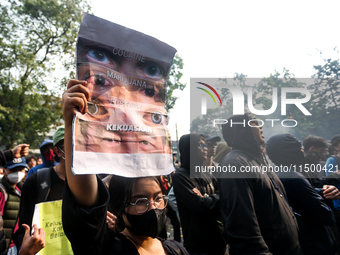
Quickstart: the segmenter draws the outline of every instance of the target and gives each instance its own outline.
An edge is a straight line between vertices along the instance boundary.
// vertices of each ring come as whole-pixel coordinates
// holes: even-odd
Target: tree
[[[309,86],[313,96],[312,95],[313,106],[316,111],[314,117],[318,122],[319,125],[315,127],[314,132],[318,131],[318,134],[326,139],[331,139],[331,137],[339,133],[340,120],[339,116],[340,104],[340,60],[324,59],[325,62],[324,65],[320,65],[314,66],[315,73],[312,77],[316,79],[313,84]]]
[[[61,104],[57,87],[51,90],[48,89],[47,84],[58,84],[57,79],[50,78],[55,70],[59,70],[57,76],[64,71],[72,72],[64,75],[71,78],[74,73],[72,69],[74,60],[75,44],[80,23],[82,10],[88,11],[89,7],[85,0],[9,0],[1,2],[0,13],[0,118],[0,143],[8,148],[13,147],[15,142],[25,142],[37,147],[43,138],[43,134],[49,131],[50,125],[58,125],[62,115],[61,110]]]
[[[0,12],[0,144],[10,148],[16,143],[27,142],[33,147],[38,147],[51,127],[55,127],[61,124],[62,114],[62,107],[60,97],[61,92],[65,87],[69,78],[75,77],[74,66],[75,45],[80,24],[82,11],[88,12],[90,8],[86,1],[80,0],[9,0],[1,2]],[[172,93],[176,90],[182,90],[186,87],[180,80],[182,76],[183,60],[176,54],[171,68],[168,83],[168,97],[166,103],[168,109],[172,109],[177,99]],[[52,90],[50,84],[55,84]]]
[[[181,70],[182,70],[184,65],[183,60],[178,54],[176,54],[173,60],[172,66],[171,66],[168,79],[167,82],[167,90],[166,107],[167,111],[168,111],[173,108],[178,98],[179,97],[173,96],[173,92],[176,90],[183,90],[186,86],[186,84],[181,83],[180,80],[183,74],[182,74]]]
[[[253,96],[255,105],[260,105],[264,109],[270,109],[273,103],[272,97],[273,88],[277,88],[277,97],[278,101],[276,110],[270,115],[265,117],[265,119],[277,119],[281,121],[285,119],[291,119],[297,121],[297,126],[290,128],[283,127],[279,122],[272,128],[271,125],[263,127],[267,138],[278,133],[290,133],[294,135],[299,139],[302,139],[310,133],[312,127],[316,124],[313,116],[306,116],[299,108],[292,104],[286,104],[286,115],[282,115],[281,100],[282,91],[281,88],[308,88],[307,81],[306,79],[298,79],[284,67],[282,74],[276,71],[268,77],[262,78],[260,82],[256,84],[256,88]],[[293,93],[287,93],[286,98],[304,98],[306,95]],[[307,102],[302,105],[310,112],[312,108],[312,100]],[[285,125],[291,126],[295,123],[290,123]],[[260,97],[256,97],[256,94],[260,94]],[[256,117],[261,118],[261,115]]]

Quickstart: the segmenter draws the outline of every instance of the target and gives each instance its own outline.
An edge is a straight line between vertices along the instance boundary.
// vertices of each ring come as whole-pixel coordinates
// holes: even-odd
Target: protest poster
[[[76,174],[97,174],[101,173],[112,174],[128,177],[138,177],[170,174],[174,169],[172,160],[171,143],[168,127],[168,115],[165,108],[166,92],[166,82],[176,49],[150,36],[88,14],[84,14],[79,32],[77,44],[77,79],[86,80],[90,95],[87,114],[76,113],[73,123],[73,150],[72,171]]]
[[[32,223],[32,227],[35,223],[39,228],[43,228],[46,234],[45,241],[45,247],[36,254],[43,255],[57,254],[64,255],[73,255],[72,247],[64,232],[62,224],[62,200],[56,200],[58,201],[40,203],[35,205],[35,208]]]

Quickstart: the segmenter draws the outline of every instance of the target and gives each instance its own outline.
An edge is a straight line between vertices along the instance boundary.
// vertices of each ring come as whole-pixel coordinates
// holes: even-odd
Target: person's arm
[[[24,157],[28,155],[29,150],[29,146],[31,145],[25,144],[20,144],[18,145],[14,148],[12,149],[13,153],[13,157],[16,158]]]
[[[73,118],[77,111],[83,113],[87,113],[87,101],[89,97],[89,92],[85,86],[86,82],[82,82],[70,79],[67,90],[63,93],[63,111],[65,123],[65,136],[64,138],[66,174],[65,187],[63,196],[62,217],[63,226],[65,234],[71,243],[74,254],[93,254],[95,250],[99,254],[108,254],[102,250],[106,247],[104,243],[109,242],[113,242],[114,238],[109,240],[110,234],[106,219],[109,196],[106,186],[103,183],[96,175],[74,175],[71,168],[72,152],[72,124]]]
[[[291,192],[290,196],[294,196],[297,201],[307,209],[310,213],[310,215],[313,215],[316,220],[327,226],[332,226],[335,221],[335,217],[332,210],[325,204],[322,198],[315,190],[311,185],[306,178],[301,176],[300,178],[291,178],[290,181]]]
[[[28,155],[29,149],[29,145],[27,144],[20,144],[11,150],[1,151],[0,152],[0,166],[2,166],[6,165],[6,162],[11,161],[15,158],[18,158],[23,157]]]
[[[95,175],[74,175],[71,168],[72,154],[72,122],[75,115],[77,111],[84,114],[87,113],[87,101],[90,100],[89,91],[85,86],[87,83],[86,81],[70,80],[67,86],[67,90],[63,94],[62,100],[63,102],[63,112],[65,124],[65,135],[64,139],[65,155],[66,176],[66,180],[73,196],[75,200],[79,205],[88,206],[95,206],[98,201],[98,187],[97,180]]]
[[[197,195],[194,190],[196,188],[192,182],[187,175],[182,173],[178,172],[173,176],[173,183],[174,191],[177,201],[180,201],[187,206],[188,209],[197,214],[203,214],[208,212],[214,208],[219,205],[219,196],[215,194],[211,195],[207,197]]]
[[[325,199],[330,200],[335,200],[340,199],[340,194],[339,189],[332,185],[324,185],[322,189],[323,193],[322,195]]]
[[[13,151],[11,150],[7,150],[5,151],[0,151],[0,166],[5,166],[6,164],[6,162],[13,160],[14,156],[13,158]]]
[[[25,234],[23,239],[22,246],[19,252],[18,251],[18,255],[34,255],[38,252],[43,248],[45,247],[45,233],[43,229],[44,228],[38,228],[36,224],[34,224],[33,229],[34,227],[34,231],[31,236],[30,232],[30,228],[28,225],[24,224],[23,226],[25,230]]]

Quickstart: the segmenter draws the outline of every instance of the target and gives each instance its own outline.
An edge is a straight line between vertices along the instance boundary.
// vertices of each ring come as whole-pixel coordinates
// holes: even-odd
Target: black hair
[[[61,148],[64,144],[64,139],[60,140],[54,147],[56,147]],[[54,154],[54,160],[59,163],[61,158],[56,154]]]
[[[291,134],[285,133],[287,134],[278,134],[273,136],[269,138],[266,144],[266,148],[267,154],[269,158],[275,165],[280,166],[300,165],[305,163],[305,158],[301,148],[302,147],[300,141],[297,140],[296,137]]]
[[[37,160],[37,157],[33,155],[28,155],[26,158],[26,162],[29,162],[33,159]]]
[[[331,141],[327,141],[328,147],[328,149],[329,155],[333,155],[337,154],[336,150],[334,148],[331,143]]]
[[[161,176],[146,177],[132,178],[123,177],[115,175],[112,175],[109,185],[110,200],[109,203],[109,211],[114,214],[117,218],[116,226],[117,226],[116,230],[119,232],[124,231],[125,225],[123,218],[124,211],[126,206],[131,202],[131,198],[133,186],[135,182],[136,182],[140,179],[147,178],[153,179],[160,187],[164,195],[166,194],[165,190],[162,184]]]
[[[313,146],[317,148],[328,148],[327,141],[323,138],[318,136],[310,135],[306,137],[305,137],[303,141],[303,144],[305,153],[309,151],[309,149]]]
[[[335,150],[334,146],[338,146],[340,143],[340,134],[338,135],[333,136],[331,140],[331,144],[334,150]]]
[[[52,145],[54,144],[49,142],[45,144],[41,147],[40,148],[41,153],[45,152],[43,151],[47,151],[51,148],[52,150],[54,146]],[[48,149],[48,150],[45,149],[49,148]]]

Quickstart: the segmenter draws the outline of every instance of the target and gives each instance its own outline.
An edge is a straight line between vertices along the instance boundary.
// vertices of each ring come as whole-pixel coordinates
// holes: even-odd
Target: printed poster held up
[[[168,127],[168,115],[165,109],[166,91],[166,82],[176,49],[152,37],[94,16],[88,14],[84,14],[79,32],[77,44],[77,76],[79,80],[86,80],[91,99],[88,103],[88,114],[77,113],[73,122],[73,154],[72,169],[75,174],[96,174],[100,173],[113,174],[128,177],[136,177],[162,175],[170,174],[174,169],[172,161],[171,142]]]

